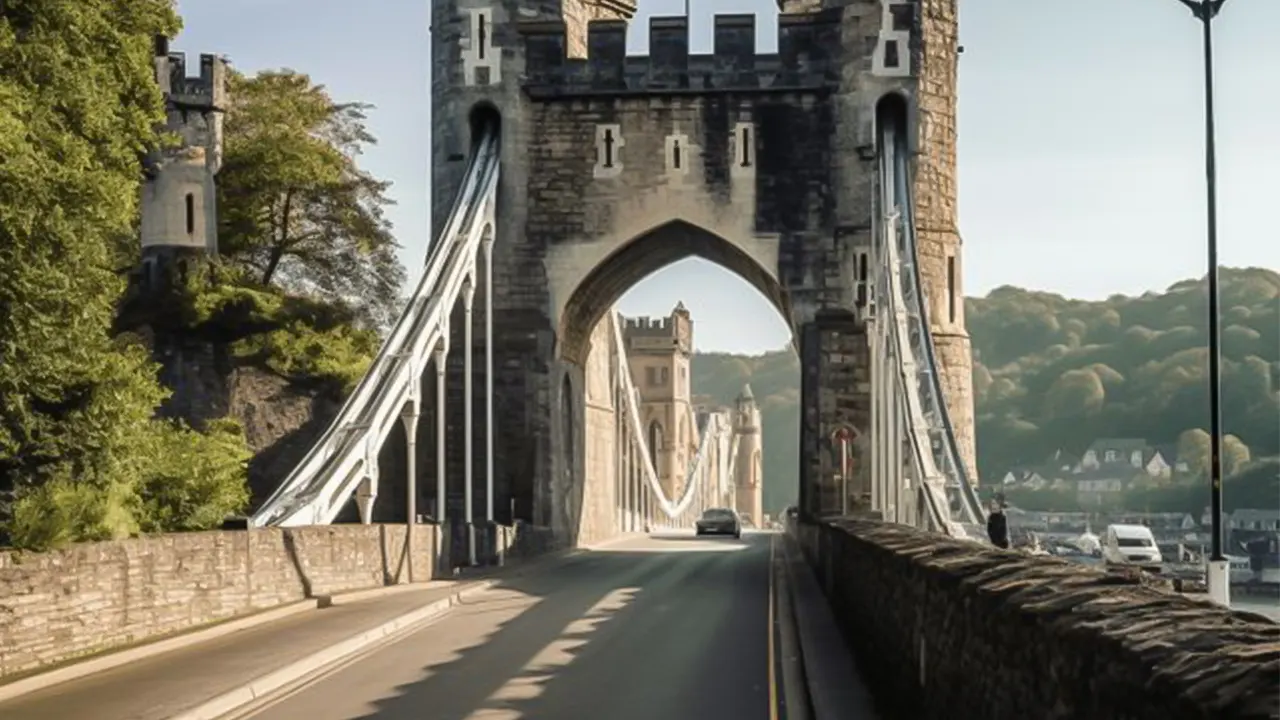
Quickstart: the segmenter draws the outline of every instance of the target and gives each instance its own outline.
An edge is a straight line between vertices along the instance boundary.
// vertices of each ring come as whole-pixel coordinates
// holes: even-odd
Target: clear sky
[[[966,291],[972,296],[1008,283],[1088,298],[1158,289],[1204,271],[1203,119],[1200,26],[1178,0],[961,0],[961,35],[959,177]],[[428,243],[429,133],[429,2],[422,0],[179,0],[187,28],[174,44],[177,51],[225,53],[241,71],[289,67],[308,73],[340,99],[374,103],[369,127],[381,141],[362,161],[370,171],[395,183],[391,193],[399,204],[390,214],[414,279]],[[1270,204],[1280,200],[1280,0],[1229,0],[1215,24],[1220,248],[1222,263],[1280,268],[1280,239]],[[783,346],[789,332],[768,303],[738,277],[700,260],[686,260],[652,275],[625,295],[620,308],[629,314],[663,315],[682,299],[694,315],[699,349],[755,353]],[[695,51],[710,51],[712,14],[753,11],[761,18],[758,45],[766,52],[776,48],[771,0],[691,0]],[[632,52],[643,52],[648,16],[682,14],[685,0],[643,0],[631,34]]]

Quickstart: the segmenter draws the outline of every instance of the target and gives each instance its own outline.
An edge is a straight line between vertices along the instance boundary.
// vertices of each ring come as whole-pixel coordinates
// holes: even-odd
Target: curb
[[[319,651],[260,677],[245,685],[217,696],[196,707],[173,716],[169,720],[215,720],[232,713],[328,666],[357,654],[389,636],[424,625],[440,617],[467,598],[491,589],[499,579],[477,581],[471,586],[386,622],[379,626]]]
[[[771,571],[775,573],[774,600],[777,610],[776,616],[778,643],[777,653],[783,691],[782,703],[786,720],[813,720],[815,716],[808,679],[802,641],[798,627],[788,555],[785,545],[785,538],[774,536],[771,540],[775,557]]]
[[[784,534],[782,541],[784,562],[793,614],[792,619],[797,637],[804,672],[803,679],[810,706],[810,717],[817,719],[834,718],[872,718],[877,716],[874,699],[862,683],[862,675],[837,623],[829,599],[825,596],[794,537]],[[796,612],[795,608],[804,605],[806,613]]]
[[[181,649],[315,609],[319,606],[320,598],[310,598],[256,613],[134,647],[104,654],[87,660],[33,675],[0,685],[0,703],[11,699],[165,653]]]

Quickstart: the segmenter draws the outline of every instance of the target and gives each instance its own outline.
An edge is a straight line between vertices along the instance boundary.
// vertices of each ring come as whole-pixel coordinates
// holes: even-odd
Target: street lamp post
[[[1211,443],[1209,472],[1211,481],[1210,508],[1212,529],[1211,556],[1206,568],[1208,589],[1211,600],[1227,606],[1230,599],[1229,564],[1223,552],[1222,427],[1220,373],[1221,358],[1220,339],[1219,285],[1217,238],[1215,122],[1214,118],[1213,85],[1212,21],[1220,11],[1226,0],[1180,0],[1202,22],[1205,111],[1205,148],[1208,290],[1208,317],[1210,429]]]

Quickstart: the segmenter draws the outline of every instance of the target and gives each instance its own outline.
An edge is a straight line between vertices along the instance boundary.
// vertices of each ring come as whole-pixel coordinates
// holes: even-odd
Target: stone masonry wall
[[[324,594],[396,584],[407,581],[404,569],[405,527],[389,525],[351,525],[177,534],[81,545],[42,554],[0,553],[0,678],[71,659]],[[435,534],[429,525],[414,535],[415,580],[429,580],[435,554]]]
[[[1280,626],[1262,617],[1145,586],[1113,574],[1057,560],[984,547],[901,526],[869,522],[802,526],[797,532],[823,586],[885,717],[918,720],[959,718],[1061,720],[1238,720],[1280,717]]]
[[[918,99],[918,148],[914,193],[920,274],[929,304],[929,318],[936,349],[940,378],[959,449],[973,483],[977,480],[971,347],[964,320],[963,269],[957,207],[957,109],[958,19],[957,0],[921,0]]]
[[[620,361],[612,351],[614,325],[612,315],[607,315],[594,329],[591,336],[591,349],[584,370],[583,455],[583,475],[577,479],[581,485],[582,498],[576,543],[582,545],[598,542],[617,535],[621,529],[618,525],[617,432],[618,414],[614,405],[614,365]]]

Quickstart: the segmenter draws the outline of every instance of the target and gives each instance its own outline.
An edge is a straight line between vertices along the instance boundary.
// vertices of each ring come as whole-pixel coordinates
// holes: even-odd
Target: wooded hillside
[[[973,342],[980,475],[992,481],[1012,466],[1041,462],[1059,448],[1077,454],[1102,437],[1142,438],[1152,445],[1176,444],[1184,431],[1208,426],[1206,296],[1202,280],[1184,280],[1161,292],[1149,292],[1137,297],[1117,295],[1102,301],[1083,301],[1009,286],[998,288],[985,297],[966,300],[967,321]],[[1226,269],[1222,274],[1223,342],[1222,386],[1225,429],[1242,440],[1254,458],[1280,455],[1280,273],[1260,268]],[[729,403],[748,381],[762,409],[765,437],[765,503],[770,512],[795,499],[798,467],[799,364],[789,349],[752,357],[715,353],[695,355],[693,366],[694,391]]]

